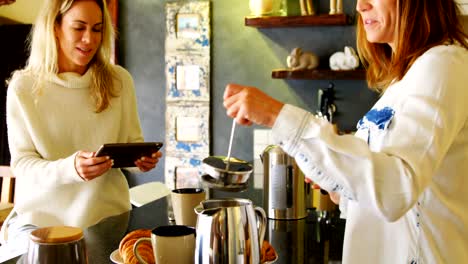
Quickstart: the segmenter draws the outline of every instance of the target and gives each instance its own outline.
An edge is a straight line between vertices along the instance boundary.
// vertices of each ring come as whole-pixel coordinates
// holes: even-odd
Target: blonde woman
[[[275,100],[256,88],[233,84],[227,86],[224,96],[224,104],[228,115],[236,119],[239,123],[248,125],[254,123],[272,127],[273,138],[289,155],[293,156],[306,176],[326,190],[335,193],[334,197],[347,219],[343,250],[343,263],[405,263],[410,264],[433,263],[465,263],[468,259],[468,200],[466,180],[468,176],[468,111],[466,106],[468,75],[468,51],[467,34],[463,31],[456,2],[452,0],[357,0],[356,9],[359,13],[357,41],[358,50],[367,68],[368,85],[383,94],[370,111],[358,122],[356,135],[335,135],[331,124],[301,109]]]
[[[111,168],[113,162],[107,157],[95,157],[94,151],[103,143],[142,142],[143,138],[137,111],[137,105],[132,76],[122,67],[110,64],[110,54],[113,32],[105,0],[47,0],[33,28],[30,57],[26,67],[14,74],[9,84],[7,98],[7,120],[12,169],[17,178],[17,187],[15,207],[2,229],[2,240],[19,248],[28,244],[24,242],[30,231],[38,227],[57,225],[67,225],[85,228],[108,216],[120,214],[130,209],[128,185],[120,169]],[[134,163],[143,172],[153,169],[162,155],[159,151],[148,157],[143,157]]]

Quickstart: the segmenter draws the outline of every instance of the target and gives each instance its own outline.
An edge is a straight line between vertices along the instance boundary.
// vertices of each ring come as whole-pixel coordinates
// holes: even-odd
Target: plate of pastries
[[[133,247],[136,242],[139,238],[147,237],[150,238],[151,236],[151,229],[137,229],[130,232],[123,237],[119,244],[119,248],[114,251],[110,256],[110,260],[117,264],[139,264],[138,260],[133,252]],[[138,251],[140,255],[146,262],[151,264],[155,264],[155,262],[151,243],[147,241],[144,241],[139,244]]]
[[[133,247],[136,242],[139,238],[146,237],[151,238],[151,229],[137,229],[130,232],[123,237],[119,244],[119,248],[113,251],[110,257],[111,261],[117,264],[139,264],[138,260],[133,252]],[[274,263],[278,259],[278,255],[272,245],[266,240],[264,240],[261,249],[261,264],[270,264]],[[139,244],[138,251],[140,255],[146,262],[151,264],[155,264],[155,260],[154,257],[151,243],[147,241],[144,241]]]

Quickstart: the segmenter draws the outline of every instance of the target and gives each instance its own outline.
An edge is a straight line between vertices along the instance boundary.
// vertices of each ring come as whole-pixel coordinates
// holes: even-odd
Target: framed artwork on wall
[[[166,99],[168,102],[187,101],[199,101],[208,102],[210,99],[209,78],[210,74],[209,69],[209,57],[196,55],[188,56],[181,54],[170,55],[166,54]]]
[[[209,14],[210,8],[210,1],[181,1],[179,2],[170,2],[166,3],[166,52],[170,51],[175,52],[203,52],[202,50],[210,48],[210,18]]]
[[[200,180],[202,173],[201,167],[202,161],[208,155],[202,153],[200,154],[194,154],[189,156],[184,154],[174,155],[170,156],[166,155],[165,172],[165,182],[168,187],[172,189],[177,188],[181,188],[200,187]]]
[[[200,31],[201,27],[200,22],[200,14],[178,13],[176,17],[176,36],[178,39],[183,38],[192,38],[196,39],[196,38],[200,37],[201,33]]]
[[[192,91],[200,91],[200,75],[201,71],[200,66],[196,65],[178,65],[176,68],[176,88],[183,91],[187,90]]]
[[[178,1],[166,3],[166,37],[165,42],[166,86],[166,135],[165,144],[166,148],[165,179],[166,185],[170,188],[192,187],[200,182],[202,159],[209,156],[210,146],[210,86],[210,1]]]
[[[176,117],[175,124],[176,128],[176,133],[175,140],[179,142],[197,142],[201,141],[203,137],[202,134],[204,120],[199,117],[187,116],[180,116]]]
[[[168,105],[166,112],[166,145],[165,149],[167,154],[178,154],[205,153],[209,153],[209,105],[207,104],[200,105],[196,104],[179,104],[177,105]]]
[[[174,171],[175,183],[174,189],[175,188],[194,188],[200,187],[200,178],[199,174],[200,174],[198,167],[177,166]]]

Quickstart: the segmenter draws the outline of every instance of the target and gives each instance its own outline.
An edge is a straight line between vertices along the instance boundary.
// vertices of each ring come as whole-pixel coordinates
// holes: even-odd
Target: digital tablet
[[[160,142],[140,142],[138,143],[113,143],[103,144],[97,151],[95,157],[106,156],[110,156],[110,158],[114,160],[113,168],[130,167],[135,167],[135,161],[144,156],[151,157],[152,153],[157,152],[164,144]]]

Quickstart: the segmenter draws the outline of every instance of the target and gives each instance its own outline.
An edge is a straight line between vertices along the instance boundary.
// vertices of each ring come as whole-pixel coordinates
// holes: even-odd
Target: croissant
[[[133,252],[134,245],[139,238],[147,237],[151,237],[151,230],[147,229],[138,229],[133,231],[132,231],[123,237],[119,244],[119,252],[125,264],[139,264],[138,260]],[[155,264],[155,262],[151,243],[146,241],[142,241],[139,245],[137,250],[140,256],[147,262],[151,264]]]
[[[261,249],[261,263],[263,263],[267,261],[271,261],[275,259],[276,258],[276,254],[274,249],[270,243],[268,241],[264,240]]]
[[[271,244],[266,240],[263,240],[263,241],[260,252],[260,263],[264,263],[268,261],[271,261],[275,260],[276,256],[276,254],[275,250]],[[250,259],[251,250],[250,246],[250,242],[247,240],[248,243],[246,243],[246,253],[247,259]]]

